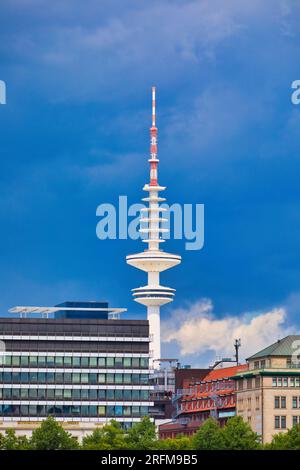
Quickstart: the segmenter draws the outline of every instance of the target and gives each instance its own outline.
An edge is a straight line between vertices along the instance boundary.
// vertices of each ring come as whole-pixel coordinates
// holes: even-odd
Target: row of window
[[[287,427],[286,416],[275,416],[274,419],[274,425],[275,429],[286,429]],[[300,424],[300,416],[292,416],[292,426],[294,426],[298,424]]]
[[[279,409],[285,409],[287,406],[287,400],[285,396],[275,396],[274,399],[274,408]],[[297,409],[300,408],[300,396],[293,396],[292,399],[292,407],[293,409]]]
[[[273,377],[272,380],[272,386],[275,387],[300,387],[300,377]]]
[[[149,379],[148,374],[112,373],[99,373],[101,374],[93,373],[79,373],[57,372],[0,372],[0,383],[36,383],[43,384],[41,383],[62,384],[121,384],[148,385]]]
[[[84,417],[131,417],[129,416],[138,417],[147,415],[149,410],[147,406],[117,406],[106,405],[108,406],[100,405],[101,406],[83,405],[79,406],[75,405],[49,405],[0,405],[0,416],[19,416],[21,417],[26,416],[35,417],[52,415],[53,416],[75,417],[79,416]]]
[[[47,389],[28,388],[5,388],[0,390],[0,399],[7,400],[87,400],[91,401],[98,400],[102,401],[103,400],[145,401],[149,400],[149,390],[130,390],[110,389],[106,390],[98,389]]]
[[[148,369],[149,365],[149,359],[141,357],[96,357],[64,356],[23,356],[17,356],[5,355],[4,361],[4,365],[14,367],[43,367],[88,368],[127,368]]]

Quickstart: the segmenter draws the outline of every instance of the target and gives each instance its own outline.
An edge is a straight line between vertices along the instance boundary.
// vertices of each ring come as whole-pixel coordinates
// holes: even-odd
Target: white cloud
[[[285,326],[286,312],[285,308],[275,308],[269,311],[244,313],[238,316],[229,315],[222,318],[216,316],[213,310],[213,303],[208,299],[203,299],[185,308],[181,308],[174,310],[171,316],[167,320],[162,323],[162,338],[165,343],[177,343],[180,355],[185,356],[212,353],[219,355],[228,357],[233,355],[233,344],[235,338],[241,338],[242,344],[241,353],[241,357],[245,358],[265,347],[280,338],[284,337],[293,331]]]

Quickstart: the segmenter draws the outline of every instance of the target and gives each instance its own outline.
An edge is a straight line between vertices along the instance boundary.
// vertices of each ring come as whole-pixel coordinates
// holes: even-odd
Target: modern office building
[[[245,370],[247,365],[238,365],[240,366],[226,367],[213,370],[198,369],[198,379],[185,380],[183,389],[177,388],[176,419],[169,423],[164,424],[159,427],[159,432],[162,439],[167,438],[171,438],[181,434],[186,435],[192,435],[210,416],[218,421],[222,427],[228,419],[236,414],[236,404],[235,383],[231,376],[237,372]]]
[[[300,422],[300,335],[291,335],[280,340],[253,355],[247,359],[247,369],[236,374],[233,378],[236,382],[237,412],[247,422],[251,425],[252,429],[260,435],[263,443],[271,442],[273,435],[279,432],[284,432]]]
[[[149,367],[149,325],[147,320],[126,320],[106,318],[95,318],[96,314],[116,315],[121,310],[92,305],[88,303],[66,303],[61,306],[46,308],[20,307],[12,310],[22,314],[22,318],[0,318],[0,339],[5,345],[5,351],[0,369],[0,395],[1,399],[0,416],[0,430],[12,427],[18,431],[30,430],[48,415],[53,416],[71,428],[74,434],[81,435],[92,430],[113,418],[121,422],[123,426],[128,427],[145,415],[149,415],[149,409],[154,403],[150,400]],[[55,315],[55,318],[23,318],[33,312],[39,315]],[[84,318],[75,318],[77,313],[83,309]]]

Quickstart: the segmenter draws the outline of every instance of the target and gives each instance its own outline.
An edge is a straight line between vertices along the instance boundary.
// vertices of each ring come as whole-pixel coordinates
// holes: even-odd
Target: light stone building
[[[252,429],[260,435],[263,443],[271,442],[273,435],[279,432],[285,432],[300,422],[300,335],[291,335],[280,340],[255,354],[247,359],[248,366],[247,370],[238,373],[233,377],[236,381],[236,393],[237,397],[236,406],[237,414],[242,416],[244,420],[250,424]]]

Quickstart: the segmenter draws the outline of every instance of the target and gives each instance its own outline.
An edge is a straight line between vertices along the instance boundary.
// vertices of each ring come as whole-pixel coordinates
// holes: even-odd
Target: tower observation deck
[[[145,251],[135,254],[126,256],[126,262],[130,265],[147,273],[148,277],[147,285],[133,289],[133,297],[135,301],[147,307],[147,318],[149,322],[150,332],[152,341],[150,349],[150,358],[151,364],[154,368],[158,368],[161,355],[160,326],[160,307],[172,301],[175,294],[175,289],[160,285],[160,273],[181,263],[181,256],[164,252],[160,247],[165,240],[161,238],[161,234],[169,231],[160,225],[168,220],[162,216],[166,209],[160,206],[160,203],[166,201],[159,194],[167,188],[158,184],[158,166],[159,160],[157,156],[157,138],[158,130],[156,126],[156,90],[154,86],[152,89],[152,125],[150,129],[150,156],[149,160],[150,166],[150,182],[144,186],[143,190],[149,194],[142,200],[147,203],[148,207],[142,209],[142,215],[139,223],[145,224],[146,228],[140,228],[139,230],[145,237],[142,241],[148,245]]]

